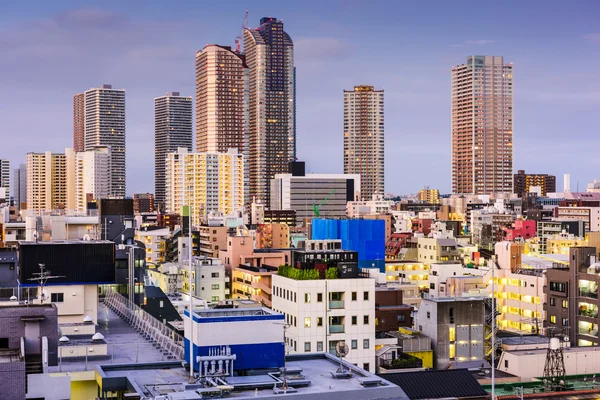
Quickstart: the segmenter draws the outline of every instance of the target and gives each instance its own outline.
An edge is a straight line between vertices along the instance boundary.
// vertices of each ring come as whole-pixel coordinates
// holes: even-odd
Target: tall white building
[[[374,195],[384,195],[384,90],[374,90],[373,86],[355,86],[353,90],[344,90],[344,174],[361,174],[361,195],[363,200],[371,200]]]
[[[270,17],[261,18],[259,28],[248,28],[244,30],[244,52],[248,69],[248,82],[249,104],[248,108],[249,130],[248,134],[249,144],[249,174],[250,198],[258,200],[264,204],[270,204],[270,181],[277,173],[288,173],[288,163],[295,160],[296,156],[296,85],[293,42],[289,35],[284,31],[283,21]]]
[[[469,56],[466,63],[452,68],[451,120],[452,138],[452,193],[461,194],[512,193],[513,187],[513,64],[504,64],[503,57],[495,56]]]
[[[5,197],[8,202],[10,199],[11,188],[10,181],[11,181],[10,176],[11,171],[10,168],[10,160],[0,159],[0,198]]]
[[[273,274],[272,279],[272,309],[285,315],[285,321],[288,326],[286,330],[286,346],[289,354],[296,354],[318,352],[330,352],[334,354],[338,342],[345,341],[351,351],[345,359],[370,372],[375,372],[375,280],[371,278],[362,278],[315,280],[297,280]]]
[[[165,95],[154,99],[155,107],[155,201],[161,205],[161,210],[164,210],[165,192],[165,161],[169,153],[176,152],[179,147],[187,148],[191,153],[192,149],[192,97],[180,96],[180,92],[170,92]]]
[[[75,152],[71,149],[66,149],[68,168],[67,169],[68,191],[68,209],[79,212],[86,212],[88,199],[93,200],[105,199],[110,197],[111,183],[110,175],[111,167],[111,155],[110,148],[106,146],[97,146],[88,151],[80,152]]]
[[[60,154],[49,152],[42,153],[28,153],[26,158],[27,182],[27,209],[36,211],[47,210],[64,209],[67,205],[67,159],[65,154]]]
[[[166,213],[179,213],[182,206],[189,205],[193,225],[198,226],[202,218],[206,217],[210,212],[220,212],[226,215],[243,211],[244,198],[243,181],[244,156],[235,149],[231,149],[226,153],[189,153],[186,148],[179,148],[177,152],[168,154],[166,162],[166,178],[165,182],[166,208]]]
[[[109,146],[111,157],[111,185],[110,196],[124,198],[126,194],[126,155],[125,90],[121,89],[113,89],[111,85],[104,84],[99,88],[93,88],[84,92],[85,120],[84,137],[85,151],[90,150],[97,146]]]

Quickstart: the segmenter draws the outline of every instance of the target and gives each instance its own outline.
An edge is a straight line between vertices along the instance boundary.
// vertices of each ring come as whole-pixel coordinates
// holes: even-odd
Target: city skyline
[[[250,9],[249,27],[256,27],[263,16],[272,15],[282,18],[295,46],[298,86],[298,159],[306,161],[314,173],[341,173],[343,140],[341,91],[349,87],[366,83],[386,91],[386,192],[413,193],[425,185],[450,193],[450,111],[448,72],[470,55],[501,55],[518,69],[515,78],[514,169],[557,175],[571,173],[574,190],[595,178],[594,145],[598,144],[594,116],[600,102],[600,81],[594,73],[599,64],[600,31],[593,22],[599,5],[582,1],[572,8],[557,2],[544,3],[544,7],[526,6],[514,1],[512,8],[488,5],[459,14],[440,7],[421,7],[384,2],[373,5],[350,3],[345,8],[315,3],[310,12],[269,2]],[[9,158],[13,166],[23,163],[27,152],[59,151],[72,143],[73,95],[105,81],[127,91],[127,147],[138,151],[127,153],[128,193],[152,191],[152,112],[152,99],[174,88],[186,97],[194,94],[194,53],[208,43],[232,45],[240,30],[244,5],[182,4],[180,8],[165,14],[155,5],[136,13],[134,3],[126,6],[108,2],[103,9],[79,9],[76,3],[65,2],[58,6],[31,7],[32,11],[11,4],[6,11],[12,22],[0,26],[7,40],[1,44],[7,55],[0,68],[5,74],[0,82],[11,92],[11,101],[0,108],[11,142],[5,143],[0,158]],[[380,27],[393,22],[395,32],[379,27],[370,32],[356,28],[367,10],[378,18]],[[173,28],[170,33],[135,34],[136,29],[157,22]],[[122,62],[97,61],[117,40],[121,40],[113,51],[126,56]],[[398,163],[391,162],[398,153],[404,156],[403,164],[422,166],[407,174],[397,173]],[[41,73],[31,74],[32,67],[43,57],[48,66]],[[81,54],[83,62],[74,69],[66,60],[74,54]],[[564,146],[557,144],[566,139],[578,151],[564,155]],[[504,20],[500,27],[484,22],[491,15]],[[526,15],[534,9],[542,22],[530,22]],[[36,118],[30,118],[23,111],[36,109]],[[88,50],[82,44],[87,40],[96,45]],[[40,41],[48,45],[45,49],[34,47]],[[195,28],[194,15],[203,22]],[[585,63],[573,63],[573,59],[586,59]],[[475,21],[468,30],[465,21]]]

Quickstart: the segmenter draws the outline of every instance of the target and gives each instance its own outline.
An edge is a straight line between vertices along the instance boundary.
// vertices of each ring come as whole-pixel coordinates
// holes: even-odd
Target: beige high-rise
[[[344,174],[360,174],[361,185],[360,190],[362,200],[372,200],[374,195],[384,195],[384,90],[374,90],[373,86],[355,86],[353,90],[344,90]]]
[[[513,186],[513,64],[504,64],[502,56],[468,56],[466,64],[453,67],[451,72],[452,80],[451,114],[452,122],[452,193],[463,194],[512,193]]]
[[[48,152],[43,153],[28,153],[26,158],[27,170],[27,209],[36,211],[45,210],[65,209],[67,205],[67,157],[63,154],[59,154]]]
[[[226,152],[231,148],[236,148],[241,154],[244,150],[244,85],[245,69],[244,56],[236,53],[229,47],[211,44],[196,53],[196,152]]]

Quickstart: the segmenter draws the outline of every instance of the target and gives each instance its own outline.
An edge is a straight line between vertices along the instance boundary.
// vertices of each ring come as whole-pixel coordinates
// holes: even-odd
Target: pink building
[[[536,236],[536,221],[532,220],[528,220],[518,219],[513,224],[513,228],[508,228],[504,227],[505,236],[504,240],[513,241],[518,238],[528,239],[532,238]]]
[[[290,250],[255,249],[253,237],[247,236],[228,236],[226,250],[220,250],[219,257],[228,269],[242,265],[247,265],[257,267],[265,265],[274,267],[278,267],[290,263]]]

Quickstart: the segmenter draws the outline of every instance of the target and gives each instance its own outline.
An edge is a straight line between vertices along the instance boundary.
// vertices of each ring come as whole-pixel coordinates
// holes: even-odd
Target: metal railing
[[[153,341],[162,349],[170,353],[173,358],[180,359],[184,359],[184,341],[183,337],[152,316],[120,294],[111,290],[107,292],[104,302],[107,306],[134,328],[149,339]]]

